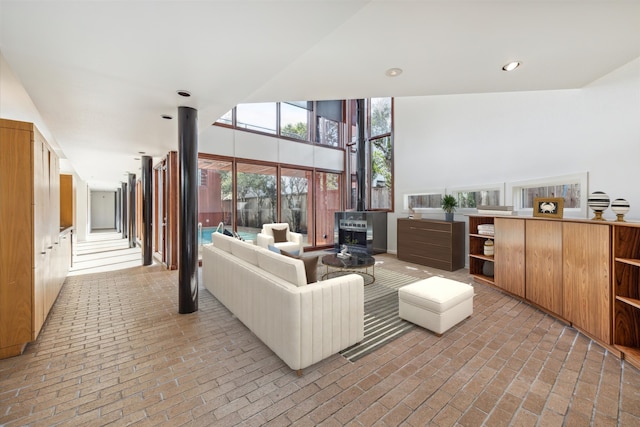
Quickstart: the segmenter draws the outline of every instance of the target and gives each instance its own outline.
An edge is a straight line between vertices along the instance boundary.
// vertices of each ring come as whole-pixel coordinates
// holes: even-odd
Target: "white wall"
[[[116,191],[91,191],[90,200],[90,204],[91,230],[110,229],[115,229]]]
[[[640,167],[640,58],[582,89],[574,90],[396,98],[394,119],[395,193],[396,213],[389,215],[388,247],[391,253],[396,251],[396,219],[407,215],[402,209],[403,194],[437,188],[448,188],[519,181],[588,171],[589,177],[589,191],[602,190],[613,198],[625,198],[632,204],[627,219],[640,219]],[[609,208],[604,215],[608,219],[616,218]],[[458,214],[456,220],[464,220]]]
[[[83,242],[87,240],[87,236],[89,232],[89,189],[87,183],[74,175],[76,196],[76,215],[74,235],[77,241]]]
[[[199,152],[218,155],[288,164],[340,171],[344,170],[344,153],[340,150],[309,144],[300,143],[293,141],[215,126],[211,126],[199,135]]]

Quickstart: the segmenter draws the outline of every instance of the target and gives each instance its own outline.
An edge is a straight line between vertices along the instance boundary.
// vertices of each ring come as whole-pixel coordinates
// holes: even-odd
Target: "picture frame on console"
[[[533,211],[533,217],[559,218],[563,217],[564,198],[534,198]]]

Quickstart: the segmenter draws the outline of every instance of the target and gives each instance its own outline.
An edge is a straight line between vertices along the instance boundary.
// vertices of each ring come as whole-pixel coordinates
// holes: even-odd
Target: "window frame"
[[[580,217],[587,218],[588,214],[588,210],[587,201],[589,192],[588,185],[588,172],[583,172],[571,174],[546,177],[507,183],[507,196],[516,211],[520,214],[529,215],[533,215],[533,208],[524,208],[521,193],[522,189],[539,187],[563,185],[576,182],[580,184],[580,208],[564,208],[563,215],[570,217]]]
[[[410,213],[409,202],[409,197],[414,196],[425,196],[440,195],[440,199],[446,194],[444,186],[441,188],[434,188],[423,191],[407,193],[403,194],[403,213]],[[421,213],[431,213],[442,212],[442,208],[440,206],[436,207],[426,207],[412,208],[414,212]]]
[[[458,199],[456,194],[462,192],[498,191],[500,192],[499,197],[499,205],[503,206],[505,203],[505,182],[499,183],[480,185],[466,186],[446,188],[448,194],[454,195]],[[456,211],[467,212],[467,213],[477,211],[477,207],[472,208],[466,207],[458,207]]]

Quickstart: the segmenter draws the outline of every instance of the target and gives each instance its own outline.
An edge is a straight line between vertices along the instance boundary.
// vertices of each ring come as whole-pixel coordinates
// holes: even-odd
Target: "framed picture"
[[[563,210],[564,198],[534,198],[533,211],[533,217],[563,218]]]

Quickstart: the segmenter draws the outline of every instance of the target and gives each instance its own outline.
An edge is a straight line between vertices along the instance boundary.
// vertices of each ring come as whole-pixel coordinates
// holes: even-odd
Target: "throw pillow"
[[[275,253],[279,254],[281,253],[280,249],[274,246],[269,244],[268,247],[269,250]]]
[[[301,257],[288,252],[281,249],[281,254],[292,258],[301,259],[304,264],[307,283],[308,284],[317,282],[317,276],[318,260],[319,256],[315,256]]]
[[[280,229],[272,228],[273,235],[274,239],[274,243],[278,243],[287,242],[287,230],[286,228]]]

